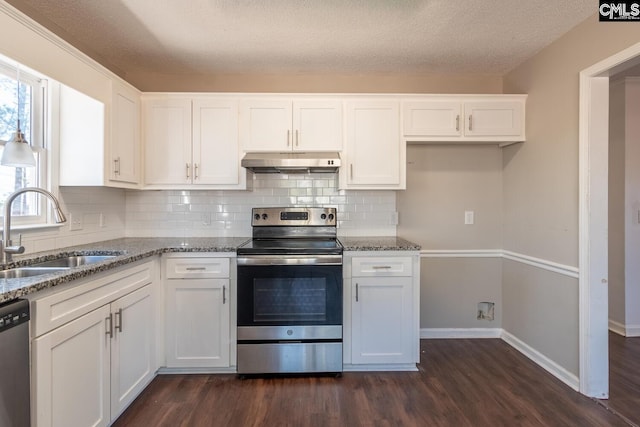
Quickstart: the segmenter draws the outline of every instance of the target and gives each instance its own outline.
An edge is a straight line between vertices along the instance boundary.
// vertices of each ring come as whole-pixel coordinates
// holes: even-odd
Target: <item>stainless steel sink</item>
[[[70,268],[99,262],[114,258],[118,255],[78,255],[74,256],[67,256],[33,264],[28,267],[63,268]]]
[[[20,267],[16,268],[0,271],[0,279],[24,278],[29,277],[37,276],[68,270],[70,267]]]

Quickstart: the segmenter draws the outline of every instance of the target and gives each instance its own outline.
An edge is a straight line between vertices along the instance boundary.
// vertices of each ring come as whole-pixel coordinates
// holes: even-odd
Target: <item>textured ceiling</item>
[[[597,11],[597,2],[590,0],[235,0],[7,0],[13,5],[123,77],[130,72],[193,75],[224,73],[448,73],[503,74],[519,64]]]

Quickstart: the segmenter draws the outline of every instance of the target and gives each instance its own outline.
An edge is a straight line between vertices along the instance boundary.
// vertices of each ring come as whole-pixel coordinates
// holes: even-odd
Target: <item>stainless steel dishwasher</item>
[[[30,400],[29,347],[29,302],[25,300],[16,300],[0,305],[0,426],[25,427],[30,427]]]

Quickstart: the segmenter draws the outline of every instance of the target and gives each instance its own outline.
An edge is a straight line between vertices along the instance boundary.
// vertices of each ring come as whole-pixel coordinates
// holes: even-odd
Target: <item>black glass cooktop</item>
[[[280,239],[253,239],[238,247],[237,254],[253,254],[257,255],[282,254],[289,254],[293,255],[298,254],[342,254],[343,248],[340,242],[336,239],[307,239],[301,238],[291,239],[284,238]]]

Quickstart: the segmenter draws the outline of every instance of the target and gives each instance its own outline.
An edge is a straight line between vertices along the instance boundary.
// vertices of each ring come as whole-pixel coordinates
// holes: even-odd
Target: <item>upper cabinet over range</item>
[[[525,141],[525,105],[526,95],[438,95],[431,96],[408,98],[403,101],[403,136],[408,142],[421,143],[453,142],[462,143],[495,143],[503,145]]]
[[[244,151],[250,152],[323,151],[342,151],[342,101],[338,99],[287,99],[279,98],[265,99],[251,98],[242,100],[240,106],[240,131],[241,145]]]

